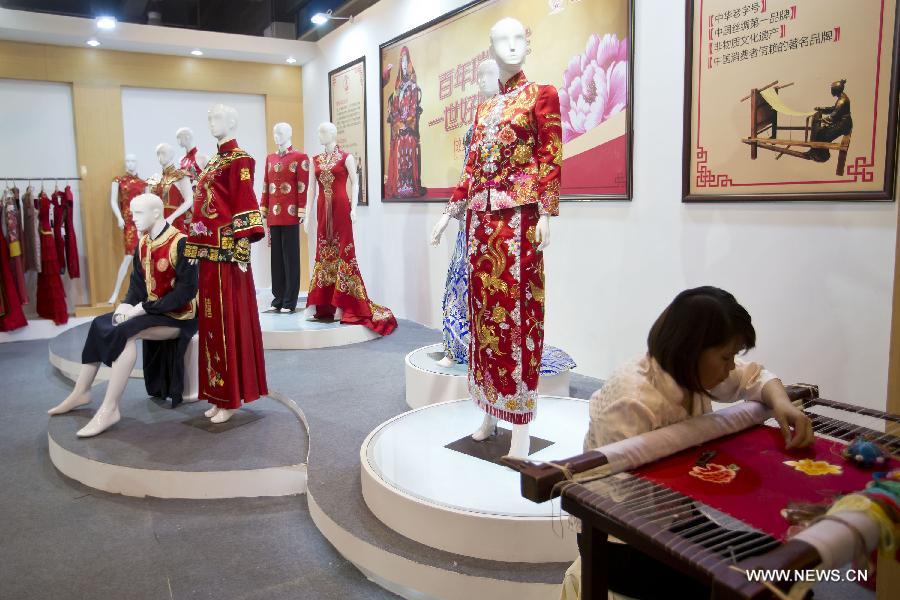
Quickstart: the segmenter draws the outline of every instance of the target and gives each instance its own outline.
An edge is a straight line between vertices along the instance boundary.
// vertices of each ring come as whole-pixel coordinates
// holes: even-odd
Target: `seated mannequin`
[[[90,388],[97,374],[101,362],[111,367],[112,371],[102,405],[88,424],[76,433],[80,437],[91,437],[103,432],[120,420],[118,404],[136,360],[136,339],[143,339],[144,378],[147,391],[151,396],[171,397],[173,407],[181,403],[184,381],[184,355],[193,336],[197,330],[196,299],[198,283],[197,267],[183,257],[186,237],[165,221],[162,199],[152,194],[142,194],[133,199],[130,206],[133,220],[142,236],[134,253],[132,274],[128,291],[123,302],[114,312],[98,316],[93,321],[82,354],[82,367],[73,390],[64,401],[47,412],[51,415],[62,414],[91,402]]]

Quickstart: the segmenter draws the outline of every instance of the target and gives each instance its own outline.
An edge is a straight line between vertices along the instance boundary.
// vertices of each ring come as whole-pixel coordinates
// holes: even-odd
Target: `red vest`
[[[154,301],[164,296],[174,289],[176,278],[175,268],[179,259],[177,248],[179,240],[186,236],[173,227],[168,227],[160,236],[153,240],[147,235],[142,236],[139,245],[139,256],[143,269],[148,300]],[[177,310],[164,314],[176,319],[185,320],[193,318],[196,314],[197,301],[196,298]]]

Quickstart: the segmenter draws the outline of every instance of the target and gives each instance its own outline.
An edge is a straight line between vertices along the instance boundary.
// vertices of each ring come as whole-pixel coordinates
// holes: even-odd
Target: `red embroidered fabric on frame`
[[[776,538],[784,541],[789,525],[779,512],[790,502],[828,502],[836,496],[861,490],[871,481],[873,471],[888,470],[885,466],[871,470],[862,469],[843,459],[840,454],[845,444],[816,437],[813,447],[797,450],[786,450],[780,430],[774,427],[760,426],[679,453],[636,470],[633,474],[681,493],[738,519]],[[841,474],[809,475],[784,461],[795,461],[810,469],[829,470],[826,465],[812,464],[806,461],[822,461],[841,469]],[[716,451],[705,468],[700,468],[691,475],[701,454],[712,450]],[[733,465],[738,468],[733,477],[723,471]]]

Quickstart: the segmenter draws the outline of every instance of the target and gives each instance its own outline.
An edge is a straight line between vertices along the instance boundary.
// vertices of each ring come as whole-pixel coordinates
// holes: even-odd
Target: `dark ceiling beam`
[[[119,11],[119,19],[123,21],[138,23],[146,23],[146,11],[149,0],[122,0]]]

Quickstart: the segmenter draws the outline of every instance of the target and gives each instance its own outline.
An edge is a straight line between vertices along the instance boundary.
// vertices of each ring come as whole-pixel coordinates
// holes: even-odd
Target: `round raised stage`
[[[212,424],[202,414],[210,406],[205,402],[188,403],[171,410],[168,401],[147,398],[141,382],[129,382],[120,404],[121,420],[99,436],[79,439],[75,433],[88,422],[100,405],[101,395],[95,391],[93,404],[48,419],[48,440],[51,462],[65,475],[95,489],[127,496],[198,499],[296,495],[306,492],[308,439],[299,409],[292,401],[277,394],[257,400],[237,412],[228,423]]]
[[[496,462],[509,448],[509,426],[502,422],[499,436],[478,444],[469,437],[482,421],[483,413],[468,399],[430,405],[404,413],[382,424],[369,434],[360,449],[362,491],[367,507],[387,526],[410,539],[433,548],[481,559],[527,563],[567,562],[578,556],[575,537],[570,533],[561,538],[557,533],[566,525],[561,521],[558,501],[535,504],[521,497],[518,473]],[[531,424],[531,459],[556,459],[580,453],[589,418],[587,400],[541,395],[538,401],[538,412]]]
[[[81,353],[92,323],[88,322],[69,329],[59,334],[49,342],[49,362],[70,380],[75,381],[81,368]],[[142,344],[137,344],[137,360],[130,376],[134,378],[143,378]],[[96,377],[95,383],[108,380],[110,368],[102,364]]]
[[[304,316],[307,298],[307,293],[302,291],[298,298],[297,308],[294,313],[281,313],[267,312],[271,307],[272,296],[270,290],[260,290],[257,296],[257,302],[260,313],[259,317],[264,348],[277,350],[312,349],[340,346],[368,341],[380,337],[378,334],[361,325],[348,325],[328,320],[307,321]]]
[[[406,386],[406,403],[411,408],[417,408],[436,403],[468,397],[467,378],[467,365],[455,363],[449,366],[443,366],[437,363],[444,357],[443,344],[433,344],[416,349],[406,355],[405,362]],[[571,369],[575,366],[568,355],[556,348],[547,346],[542,366],[538,392],[550,396],[569,396],[569,391]]]

